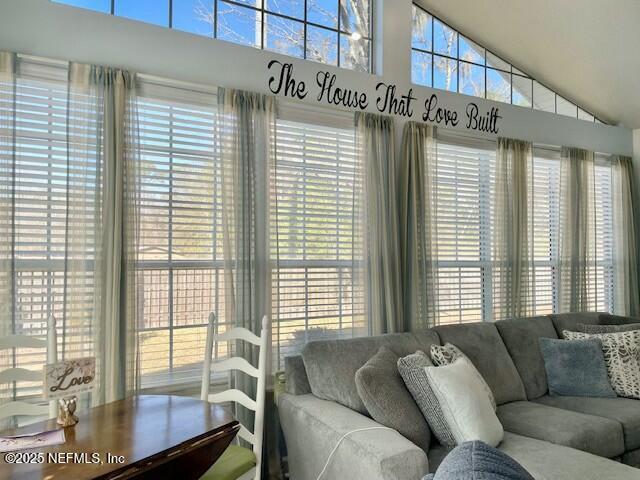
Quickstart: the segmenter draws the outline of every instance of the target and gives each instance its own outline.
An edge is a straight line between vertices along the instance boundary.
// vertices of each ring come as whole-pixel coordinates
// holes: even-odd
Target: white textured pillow
[[[425,367],[428,382],[435,395],[457,445],[467,441],[480,440],[494,447],[502,441],[504,433],[503,428],[493,409],[491,402],[483,383],[478,377],[477,371],[468,358],[462,356],[449,365],[434,367]]]
[[[468,358],[459,348],[452,344],[447,342],[443,346],[432,344],[430,348],[431,359],[436,366],[442,366],[450,364],[460,357]],[[497,406],[493,392],[477,369],[476,370],[478,375],[483,384],[486,391],[489,396],[494,411],[497,411]],[[473,364],[470,359],[468,360]]]

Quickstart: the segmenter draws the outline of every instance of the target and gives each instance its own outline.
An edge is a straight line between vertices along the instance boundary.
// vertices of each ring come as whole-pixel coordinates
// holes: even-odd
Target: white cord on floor
[[[377,426],[375,427],[370,427],[353,430],[346,433],[340,437],[340,438],[330,453],[324,466],[317,478],[317,480],[320,480],[329,465],[330,462],[337,449],[344,439],[348,436],[354,433],[371,430],[381,429],[388,430],[394,430],[390,428],[382,426]]]

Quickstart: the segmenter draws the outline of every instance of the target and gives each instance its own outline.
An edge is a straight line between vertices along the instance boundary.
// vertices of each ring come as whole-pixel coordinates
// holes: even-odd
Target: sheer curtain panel
[[[16,58],[14,53],[0,51],[0,338],[13,333],[15,310],[14,296],[13,229],[13,211],[14,205],[13,182],[15,167],[14,135],[15,109],[15,70]],[[13,363],[11,350],[1,350],[0,355],[0,371],[11,367]],[[13,400],[13,390],[10,384],[1,384],[0,389],[0,402],[4,403]],[[9,420],[0,421],[0,429],[7,428],[12,425]]]
[[[493,260],[494,264],[492,301],[493,305],[493,319],[499,319],[524,317],[530,315],[533,303],[530,279],[533,272],[531,243],[533,231],[532,219],[529,214],[529,198],[528,185],[533,166],[532,146],[530,142],[503,138],[499,138],[496,155],[493,239]]]
[[[435,170],[437,163],[436,127],[416,122],[408,122],[403,129],[400,199],[400,212],[402,265],[403,271],[402,284],[405,319],[408,331],[431,327],[437,324],[437,240],[435,214],[436,209],[435,200],[436,191]]]
[[[406,330],[402,309],[399,237],[397,201],[396,167],[394,149],[394,137],[395,133],[393,119],[389,117],[363,113],[356,113],[356,148],[361,160],[364,176],[363,202],[365,266],[364,282],[368,320],[373,334],[402,332]]]
[[[135,83],[133,74],[119,69],[72,63],[69,70],[68,133],[67,144],[69,172],[68,178],[67,223],[65,309],[70,313],[68,321],[91,322],[97,362],[98,387],[93,393],[93,403],[98,404],[119,399],[135,387],[135,280],[131,277],[134,263],[127,255],[135,255],[136,233],[137,176],[134,171],[135,165],[137,127],[135,119]],[[77,315],[86,303],[84,295],[93,288],[93,314],[86,317]]]
[[[616,313],[624,315],[640,316],[640,290],[638,282],[637,243],[635,225],[634,198],[633,170],[631,157],[616,156],[612,158],[613,182],[612,188],[613,194],[613,219],[615,246],[614,251],[614,281],[615,287],[614,309]]]
[[[563,146],[561,153],[560,184],[560,210],[559,273],[558,292],[560,312],[578,312],[588,310],[594,303],[592,283],[596,281],[596,259],[595,200],[594,153],[581,149]]]
[[[226,291],[227,321],[237,326],[246,328],[259,335],[262,317],[271,313],[271,294],[268,233],[269,217],[270,172],[274,157],[275,114],[273,97],[231,89],[219,88],[218,93],[218,128],[220,140],[222,171],[222,208],[224,267]],[[256,385],[250,377],[238,372],[232,380],[239,389],[254,397]],[[237,352],[256,367],[258,359],[253,348],[239,345]],[[251,424],[249,411],[241,408],[237,411],[244,422]]]

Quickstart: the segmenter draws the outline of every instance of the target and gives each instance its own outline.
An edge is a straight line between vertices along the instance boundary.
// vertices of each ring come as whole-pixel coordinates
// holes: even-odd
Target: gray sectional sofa
[[[578,313],[543,316],[486,323],[440,326],[421,332],[342,340],[312,342],[306,345],[301,356],[286,358],[286,393],[279,396],[278,409],[287,447],[290,476],[293,480],[317,480],[331,453],[335,449],[321,479],[376,480],[417,480],[430,471],[434,471],[448,452],[432,435],[426,452],[395,431],[384,427],[371,419],[356,390],[355,374],[384,344],[400,356],[420,350],[428,352],[431,344],[454,343],[469,357],[491,387],[498,405],[497,414],[504,427],[505,437],[499,448],[521,463],[536,479],[560,480],[591,479],[640,479],[640,446],[640,401],[622,398],[554,397],[548,395],[544,364],[538,345],[539,337],[559,338],[563,329],[576,330],[576,323],[605,324],[631,323],[639,320],[600,313]]]

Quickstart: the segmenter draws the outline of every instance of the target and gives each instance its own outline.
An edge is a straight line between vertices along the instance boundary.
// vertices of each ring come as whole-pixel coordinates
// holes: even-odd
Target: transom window
[[[287,55],[364,72],[371,72],[371,0],[52,0],[58,3],[76,6],[149,23],[271,51]]]
[[[553,91],[482,46],[468,38],[422,8],[414,4],[412,26],[412,81],[417,84],[525,107],[564,115],[592,122],[603,123],[590,113]]]

